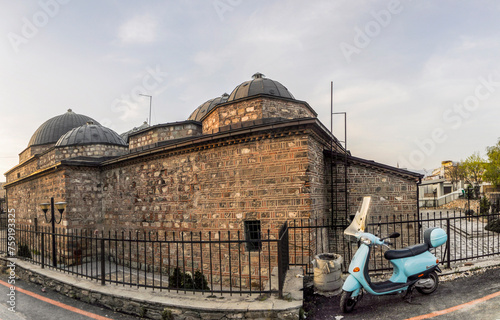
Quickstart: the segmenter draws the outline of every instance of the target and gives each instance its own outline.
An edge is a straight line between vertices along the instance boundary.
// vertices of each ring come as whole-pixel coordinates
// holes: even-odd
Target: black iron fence
[[[87,230],[57,229],[53,235],[49,228],[9,224],[5,214],[0,217],[0,253],[14,254],[42,267],[50,267],[68,273],[98,281],[102,284],[143,287],[180,292],[200,292],[212,295],[220,293],[239,294],[282,294],[285,276],[289,266],[302,266],[307,274],[312,274],[311,262],[316,254],[329,252],[342,255],[345,272],[358,246],[357,242],[348,240],[342,233],[349,223],[345,220],[292,220],[284,224],[277,235],[269,231],[262,233],[258,246],[250,245],[240,232],[116,232],[101,233]],[[395,249],[422,242],[421,236],[426,228],[437,226],[443,228],[449,236],[445,245],[431,250],[447,268],[451,263],[477,259],[500,254],[500,233],[484,230],[487,222],[500,218],[498,214],[471,217],[460,211],[424,212],[419,215],[370,216],[367,226],[367,232],[382,236],[398,231],[402,236],[392,240]],[[384,248],[375,248],[370,255],[370,270],[377,272],[391,269],[390,263],[383,258]],[[55,237],[56,249],[52,248],[52,237]],[[52,257],[54,251],[56,255],[55,266]],[[277,280],[273,275],[273,271],[277,272]]]
[[[239,232],[137,232],[109,232],[105,234],[87,230],[72,230],[56,228],[54,235],[49,228],[27,225],[12,225],[8,229],[8,224],[0,219],[1,232],[0,239],[0,251],[10,255],[14,254],[42,267],[54,268],[63,272],[98,281],[103,285],[110,284],[141,287],[180,292],[200,292],[212,295],[220,293],[239,294],[270,294],[277,293],[281,296],[288,264],[287,225],[283,225],[278,236],[272,234],[269,230],[261,235],[259,250],[252,250]],[[52,237],[55,237],[56,264],[53,263]],[[273,268],[278,266],[278,279],[272,277]]]
[[[500,218],[500,214],[493,214],[477,216],[470,216],[460,211],[450,211],[444,212],[434,211],[432,212],[423,212],[419,215],[370,216],[366,231],[381,236],[388,235],[393,232],[398,232],[402,235],[396,239],[390,239],[393,244],[390,249],[398,249],[411,245],[423,242],[422,234],[425,229],[432,227],[439,227],[445,230],[448,236],[447,243],[431,250],[447,268],[453,263],[500,255],[500,233],[484,230],[488,222]],[[305,268],[307,274],[312,274],[311,261],[316,254],[325,252],[341,254],[343,258],[343,269],[345,273],[358,246],[357,242],[348,240],[342,233],[349,223],[344,220],[297,220],[289,222],[290,246],[290,265],[299,265]],[[384,247],[377,247],[371,252],[370,261],[370,270],[376,272],[392,269],[389,262],[383,258],[383,252],[388,249]]]

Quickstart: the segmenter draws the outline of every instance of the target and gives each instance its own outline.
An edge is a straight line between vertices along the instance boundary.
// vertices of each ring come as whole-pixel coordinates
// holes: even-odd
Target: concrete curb
[[[493,267],[500,266],[500,258],[494,257],[495,258],[477,260],[469,261],[458,263],[451,265],[451,268],[442,268],[442,272],[439,276],[444,276],[467,272],[476,270],[481,269]]]

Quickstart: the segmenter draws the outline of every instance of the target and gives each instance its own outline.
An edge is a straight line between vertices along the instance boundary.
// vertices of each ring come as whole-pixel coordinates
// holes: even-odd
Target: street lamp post
[[[151,117],[152,101],[152,97],[151,95],[139,94],[141,96],[149,97],[150,102],[149,115],[149,124],[151,127]]]
[[[52,262],[54,267],[57,267],[56,249],[55,226],[56,223],[59,224],[61,223],[63,213],[65,209],[67,202],[60,202],[54,203],[54,199],[55,198],[51,197],[50,203],[40,203],[40,207],[44,213],[44,216],[47,223],[51,223],[52,231]],[[60,218],[58,222],[55,221],[55,208],[60,212]],[[49,221],[46,214],[49,209],[51,210],[51,217]]]
[[[338,141],[340,142],[344,142],[345,155],[344,156],[344,172],[345,190],[344,205],[346,213],[345,214],[346,219],[350,218],[348,214],[348,192],[347,185],[348,181],[347,168],[347,159],[348,155],[347,142],[347,112],[333,112],[333,99],[332,97],[331,117],[331,132],[333,136],[333,116],[336,115],[343,115],[344,117],[344,141]],[[332,84],[332,95],[333,97],[333,82]],[[332,153],[333,151],[333,140],[332,142]],[[333,191],[333,185],[332,187],[332,193]],[[332,167],[332,171],[333,173],[333,169]],[[332,211],[333,213],[333,209],[332,207]]]
[[[438,207],[437,206],[436,203],[437,189],[435,189],[433,190],[434,202],[434,208]]]

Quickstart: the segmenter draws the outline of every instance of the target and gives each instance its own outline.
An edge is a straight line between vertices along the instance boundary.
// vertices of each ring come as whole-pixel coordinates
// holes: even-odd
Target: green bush
[[[491,205],[489,199],[485,197],[482,197],[480,201],[480,214],[483,215],[488,214]]]
[[[197,289],[207,290],[209,289],[207,280],[200,270],[197,270],[194,275],[194,288]]]
[[[32,256],[29,248],[28,245],[24,244],[22,244],[18,246],[17,256],[20,257],[24,257],[30,259],[32,258]]]
[[[189,289],[208,290],[208,283],[206,277],[198,269],[195,273],[193,278],[190,273],[186,273],[182,272],[179,268],[175,268],[173,272],[169,277],[169,287],[172,288]]]
[[[494,219],[496,220],[492,220],[485,226],[485,230],[491,231],[494,232],[500,233],[500,219]]]

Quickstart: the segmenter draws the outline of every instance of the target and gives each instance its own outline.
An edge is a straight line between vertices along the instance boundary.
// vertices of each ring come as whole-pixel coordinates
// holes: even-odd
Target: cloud
[[[119,28],[118,33],[118,37],[121,43],[126,44],[143,44],[152,43],[157,40],[158,24],[155,17],[148,14],[142,14],[134,17],[122,24]]]

